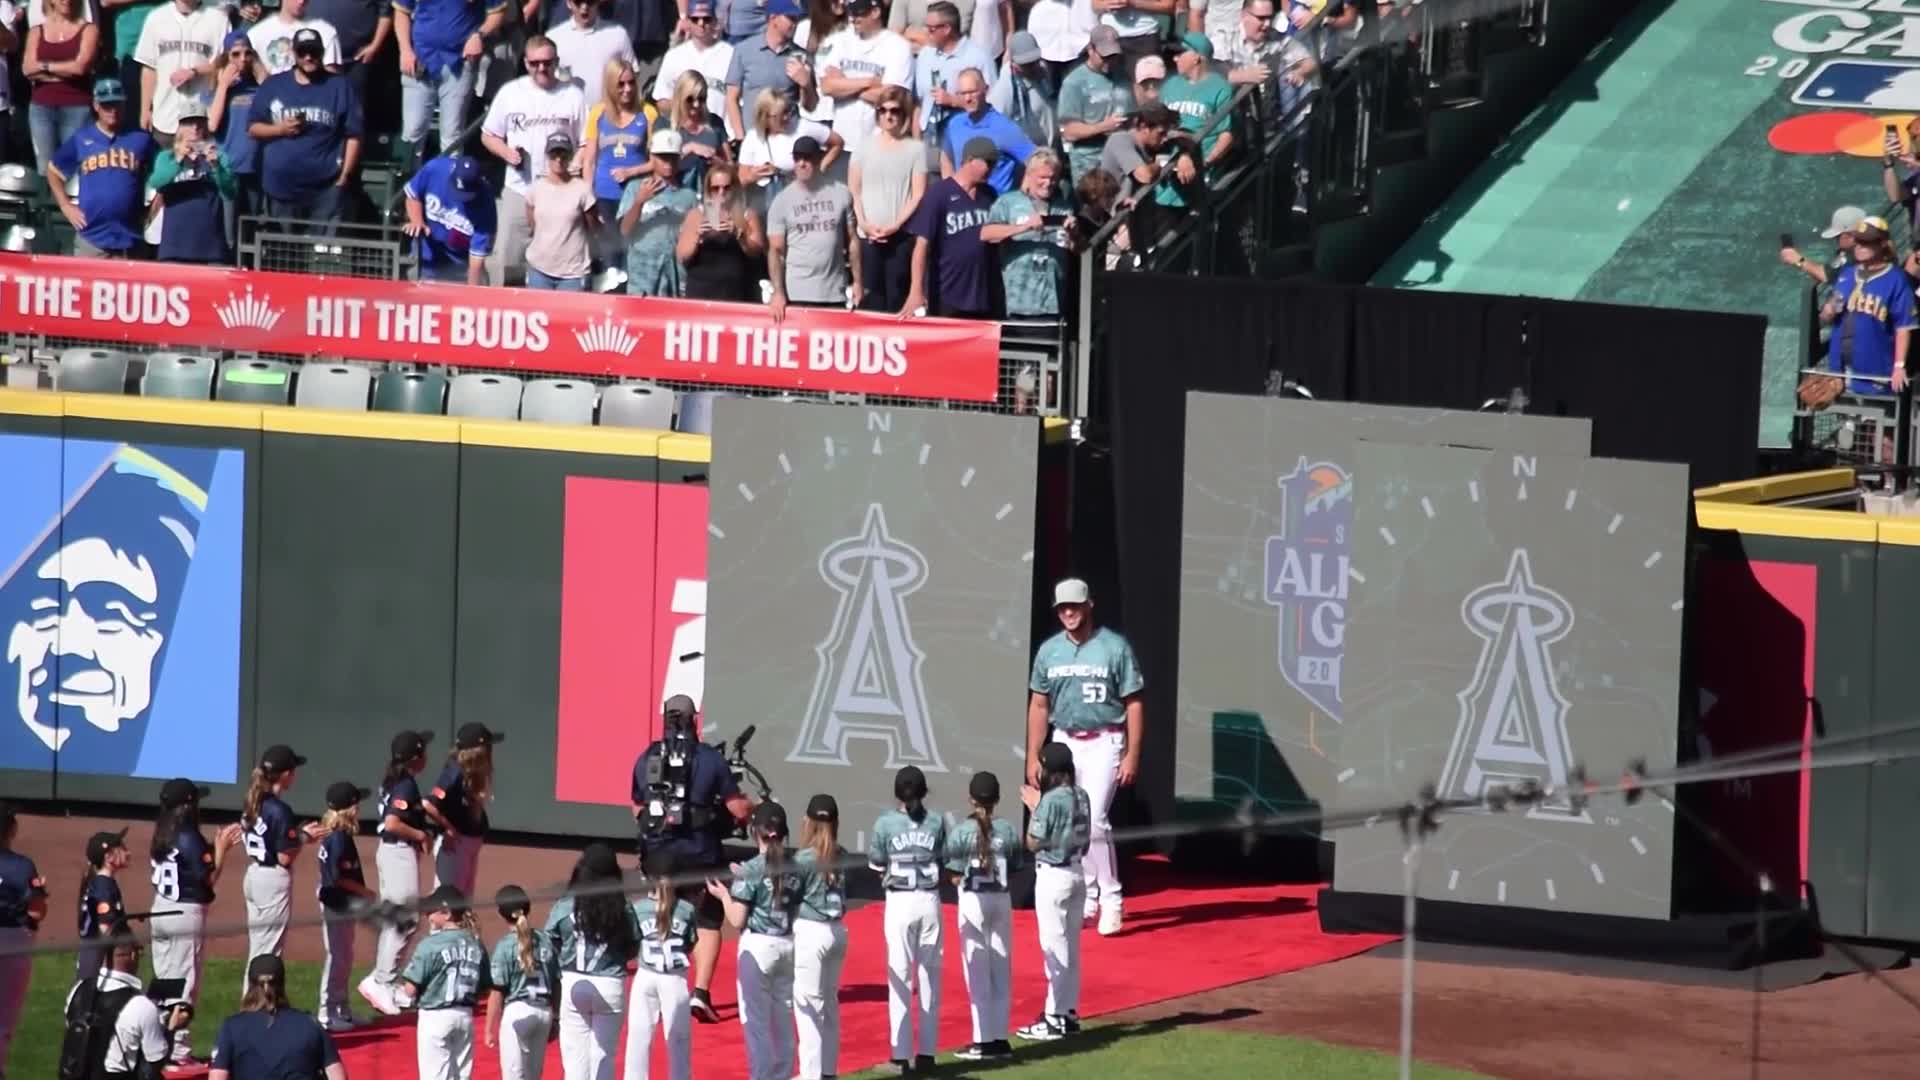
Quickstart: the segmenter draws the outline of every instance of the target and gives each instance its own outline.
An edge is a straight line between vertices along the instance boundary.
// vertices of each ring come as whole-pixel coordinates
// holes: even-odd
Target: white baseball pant
[[[930,891],[895,890],[886,894],[884,921],[888,970],[888,1010],[891,1038],[891,1056],[894,1061],[916,1057],[911,997],[918,989],[918,1055],[933,1055],[937,1053],[943,931],[938,893]]]
[[[474,1014],[469,1007],[451,1007],[419,1011],[417,1022],[417,1063],[419,1080],[471,1080],[474,1061]]]
[[[244,875],[243,890],[248,928],[248,965],[256,955],[281,955],[290,918],[293,875],[288,867],[270,867],[250,862]],[[243,994],[247,985],[243,966]]]
[[[376,855],[378,895],[383,902],[411,907],[420,897],[419,853],[411,844],[380,842]],[[375,961],[372,977],[375,983],[392,992],[406,965],[416,924],[411,918],[402,924],[382,923],[377,939]]]
[[[205,904],[156,899],[153,908],[152,933],[152,965],[155,979],[183,979],[185,983],[184,997],[197,1003],[198,982],[202,971],[205,916]],[[190,1053],[192,1039],[190,1028],[172,1033],[175,1060],[184,1060]],[[4,1057],[4,1047],[0,1045],[0,1057]]]
[[[615,1068],[615,1053],[625,1012],[625,982],[619,977],[565,973],[562,977],[559,1039],[565,1080],[612,1080]]]
[[[793,1008],[798,1036],[799,1077],[808,1080],[837,1075],[840,1038],[839,986],[847,948],[847,930],[843,921],[824,922],[799,918],[794,925],[794,979]]]
[[[736,961],[739,1016],[744,1031],[750,1080],[790,1080],[793,1074],[795,1040],[792,1022],[795,948],[793,938],[747,931],[738,939]]]
[[[1078,1010],[1080,986],[1080,938],[1084,919],[1085,885],[1081,867],[1075,863],[1058,866],[1037,862],[1035,878],[1035,905],[1038,934],[1048,986],[1045,1013],[1049,1016],[1063,1016]]]
[[[1086,916],[1093,919],[1102,909],[1121,910],[1122,890],[1117,874],[1117,861],[1111,837],[1109,813],[1117,788],[1119,766],[1126,749],[1126,735],[1123,728],[1116,728],[1088,738],[1074,738],[1062,732],[1055,732],[1054,740],[1068,745],[1075,766],[1075,784],[1086,791],[1090,806],[1090,847],[1083,861]]]
[[[540,1080],[543,1071],[552,1018],[549,1008],[542,1004],[522,1000],[507,1003],[501,1013],[498,1050],[502,1080]]]
[[[688,1080],[691,1076],[691,997],[686,973],[663,974],[637,965],[629,998],[629,1017],[625,1047],[623,1080],[649,1080],[653,1035],[656,1025],[660,1027],[667,1054],[669,1080]]]
[[[485,840],[480,837],[461,835],[451,839],[444,833],[435,839],[434,858],[434,879],[435,889],[445,884],[452,884],[471,900],[477,876],[477,863]]]
[[[961,891],[958,897],[958,925],[966,983],[969,993],[973,1043],[983,1043],[1007,1040],[1009,1035],[1011,1004],[1011,904],[1009,894],[1003,891]]]
[[[323,910],[321,914],[325,949],[320,985],[320,1017],[322,1021],[335,1016],[350,1015],[349,996],[350,974],[354,965],[356,921],[349,916]]]
[[[4,1080],[11,1043],[21,1015],[32,974],[33,956],[24,950],[33,943],[34,935],[24,927],[0,928],[0,1080]]]

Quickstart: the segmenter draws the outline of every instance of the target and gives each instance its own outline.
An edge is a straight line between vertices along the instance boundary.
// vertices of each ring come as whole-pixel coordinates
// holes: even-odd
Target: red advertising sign
[[[998,387],[999,325],[989,321],[914,319],[822,309],[793,309],[777,324],[763,306],[219,269],[153,263],[0,254],[0,325],[16,332],[177,348],[267,352],[628,378],[696,381],[822,392],[853,392],[928,399],[993,401]]]

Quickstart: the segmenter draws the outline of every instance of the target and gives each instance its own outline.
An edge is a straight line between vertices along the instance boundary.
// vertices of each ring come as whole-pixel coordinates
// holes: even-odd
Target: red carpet
[[[1312,901],[1317,886],[1209,884],[1185,879],[1176,883],[1166,863],[1147,859],[1129,865],[1126,930],[1104,939],[1088,927],[1083,940],[1082,1016],[1092,1017],[1340,959],[1376,947],[1389,937],[1321,934]],[[873,902],[848,914],[849,952],[842,985],[842,1074],[851,1074],[889,1059],[882,905]],[[716,1025],[695,1025],[694,1072],[705,1079],[745,1075],[742,1029],[733,1020],[733,950],[730,942],[722,955],[712,994],[727,1019]],[[402,1020],[337,1037],[351,1076],[404,1078],[416,1073],[412,1022]],[[1032,911],[1014,912],[1014,1025],[1026,1024],[1041,1011],[1045,990]],[[943,1052],[965,1045],[971,1036],[953,906],[948,905],[940,1041]],[[499,1080],[497,1053],[477,1049],[475,1080]],[[558,1047],[550,1046],[545,1077],[561,1080]],[[656,1041],[656,1070],[665,1067]]]

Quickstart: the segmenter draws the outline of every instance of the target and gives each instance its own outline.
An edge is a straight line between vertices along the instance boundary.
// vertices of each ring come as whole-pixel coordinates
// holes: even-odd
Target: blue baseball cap
[[[463,199],[471,200],[481,192],[483,182],[479,163],[472,158],[464,155],[454,158],[449,174],[451,186]]]
[[[122,103],[127,99],[122,82],[118,78],[107,77],[96,80],[93,86],[93,102],[101,104]]]
[[[769,17],[778,15],[796,19],[804,17],[805,12],[798,0],[767,0],[766,13]]]
[[[242,30],[233,30],[225,37],[221,49],[223,53],[230,52],[238,45],[247,44],[251,49],[251,43],[248,34]]]

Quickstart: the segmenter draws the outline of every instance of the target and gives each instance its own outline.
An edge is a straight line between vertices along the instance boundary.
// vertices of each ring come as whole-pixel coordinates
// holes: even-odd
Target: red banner
[[[777,324],[762,306],[206,268],[157,263],[0,254],[0,326],[8,331],[176,348],[267,352],[628,378],[695,381],[821,392],[852,392],[929,399],[993,401],[998,387],[999,326],[992,322],[897,317],[821,309],[793,309]]]

